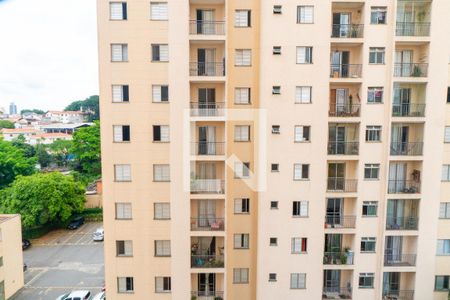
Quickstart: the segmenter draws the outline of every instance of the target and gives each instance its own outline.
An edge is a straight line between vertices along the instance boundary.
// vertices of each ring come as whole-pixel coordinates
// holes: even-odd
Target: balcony
[[[190,115],[194,117],[219,117],[224,116],[225,108],[225,103],[223,102],[211,102],[207,103],[191,102],[190,105]]]
[[[395,216],[388,216],[386,220],[386,230],[417,230],[418,228],[418,217],[414,216],[399,217]]]
[[[225,153],[225,143],[223,142],[192,142],[191,145],[191,154],[194,155],[224,155]]]
[[[225,190],[225,181],[220,179],[192,179],[190,185],[191,189],[191,193],[200,194],[204,193],[205,194],[224,194]]]
[[[340,229],[345,228],[355,228],[356,218],[356,216],[342,215],[344,216],[334,215],[326,215],[325,218],[325,227],[328,228]]]
[[[420,181],[412,180],[388,180],[388,193],[391,194],[416,194],[420,193],[420,185],[421,187]]]
[[[334,38],[363,38],[364,34],[364,25],[362,24],[333,24],[332,27],[332,33],[331,37]]]
[[[357,190],[357,179],[348,179],[337,177],[329,177],[327,180],[327,191],[330,192],[356,192]]]
[[[210,217],[192,218],[191,219],[191,231],[224,231],[224,218],[217,218],[213,216]]]
[[[338,287],[332,286],[334,287],[323,287],[322,299],[351,299],[352,297],[352,290],[351,286],[349,287],[342,287],[336,286]]]
[[[191,267],[194,268],[223,268],[224,266],[224,256],[222,255],[196,255],[192,254],[191,257]]]
[[[209,300],[222,300],[224,296],[224,292],[222,291],[213,291],[207,290],[209,291],[204,290],[206,291],[191,291],[191,299],[200,300],[204,300],[202,299]]]
[[[384,259],[384,266],[394,267],[409,266],[415,266],[416,264],[416,254],[386,254],[385,252]]]
[[[354,263],[354,255],[353,251],[344,251],[340,252],[325,252],[324,255],[324,259],[323,264],[326,265],[353,265]]]
[[[339,105],[331,103],[329,109],[329,116],[332,117],[359,117],[360,115],[360,109],[361,105],[358,103],[352,104],[354,103],[348,102],[350,103],[339,104]]]
[[[390,155],[395,156],[399,155],[404,156],[419,156],[423,154],[423,142],[391,142],[390,151]]]
[[[191,237],[191,268],[224,268],[224,257],[223,253],[224,249],[224,237]]]
[[[427,77],[428,67],[428,63],[395,63],[394,66],[394,77]]]
[[[413,300],[414,298],[414,290],[384,290],[383,293],[383,300]]]
[[[189,33],[192,35],[225,35],[225,22],[223,21],[210,21],[196,20],[192,20],[190,21],[189,22]]]
[[[328,154],[331,155],[358,155],[359,151],[359,142],[355,141],[351,141],[353,142],[328,142]]]
[[[352,299],[352,292],[353,270],[329,270],[325,269],[323,272],[323,286],[322,299]]]
[[[222,300],[224,296],[224,273],[220,272],[206,273],[197,273],[192,272],[190,276],[191,286],[191,300]]]
[[[396,25],[396,36],[413,37],[411,36],[421,37],[430,36],[430,22],[397,22]]]
[[[362,74],[362,64],[331,64],[330,69],[330,77],[333,78],[361,78]]]
[[[425,110],[426,104],[412,103],[394,104],[396,103],[393,104],[392,112],[392,116],[395,117],[424,117],[425,115]]]
[[[190,76],[205,76],[216,77],[225,76],[225,64],[224,60],[221,62],[190,62]]]

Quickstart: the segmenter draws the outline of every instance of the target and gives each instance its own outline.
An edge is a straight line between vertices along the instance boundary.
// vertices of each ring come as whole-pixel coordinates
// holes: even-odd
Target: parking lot
[[[25,273],[25,287],[11,299],[15,300],[51,300],[66,292],[73,290],[85,289],[89,290],[94,294],[100,291],[104,283],[104,275],[103,242],[94,242],[92,236],[97,228],[102,227],[102,223],[86,223],[78,229],[73,231],[67,230],[59,230],[51,232],[45,236],[36,240],[32,240],[32,247],[24,251],[24,262],[28,265],[28,269]]]

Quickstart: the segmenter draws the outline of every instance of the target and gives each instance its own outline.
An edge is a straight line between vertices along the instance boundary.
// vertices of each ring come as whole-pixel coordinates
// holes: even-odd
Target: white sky
[[[19,111],[24,108],[55,109],[61,109],[74,100],[84,99],[91,95],[98,94],[97,38],[96,17],[96,0],[0,0],[0,106],[9,111],[9,102],[15,102]]]

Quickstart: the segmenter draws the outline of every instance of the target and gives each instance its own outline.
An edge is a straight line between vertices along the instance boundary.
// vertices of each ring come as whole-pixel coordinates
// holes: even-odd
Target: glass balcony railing
[[[195,102],[191,102],[190,105],[190,115],[196,117],[200,116],[201,117],[211,117],[224,116],[225,108],[225,103],[221,102],[213,102],[205,103]]]
[[[225,76],[225,65],[224,61],[220,62],[190,62],[190,76]]]
[[[328,142],[328,154],[331,155],[358,155],[359,151],[359,142],[355,141],[351,141],[353,142]]]
[[[343,228],[355,228],[356,220],[356,216],[348,215],[341,215],[343,216],[335,215],[326,215],[325,218],[325,224],[326,228],[338,228],[336,229]]]
[[[427,77],[428,68],[428,64],[426,63],[395,63],[394,66],[394,77]]]
[[[191,20],[189,23],[189,33],[195,35],[224,35],[225,33],[225,22],[223,21],[211,21],[195,20]]]
[[[430,23],[428,22],[397,22],[396,25],[396,36],[415,36],[420,37],[429,36],[430,34]]]
[[[323,264],[326,265],[353,265],[353,252],[347,252],[343,251],[341,252],[325,252],[324,255],[324,259]]]
[[[352,297],[352,290],[351,286],[346,287],[334,286],[325,286],[324,288],[323,286],[322,298],[325,299],[351,299]]]
[[[413,194],[420,193],[420,181],[412,180],[388,180],[388,193],[393,194]]]
[[[332,27],[332,38],[363,38],[364,34],[364,25],[362,24],[333,24]]]
[[[191,179],[191,183],[190,185],[191,189],[191,193],[201,193],[220,194],[224,194],[225,188],[225,181],[220,179]]]
[[[205,217],[191,218],[191,230],[194,231],[224,231],[225,224],[224,223],[224,218],[219,218],[212,216],[207,216],[209,217]]]
[[[330,77],[333,78],[361,78],[362,74],[362,65],[360,64],[331,64],[330,71]]]
[[[194,155],[224,155],[225,153],[225,143],[223,142],[195,142],[191,143],[191,154]]]
[[[223,268],[224,266],[224,256],[222,255],[191,255],[191,267],[194,268]]]
[[[416,264],[416,254],[399,254],[385,253],[384,258],[384,266],[393,266],[397,267],[406,266],[415,266]]]
[[[386,230],[417,230],[418,228],[418,217],[414,216],[401,217],[393,216],[388,216],[386,220]]]
[[[339,177],[331,177],[327,179],[327,191],[332,192],[356,192],[357,190],[357,179],[347,179]]]
[[[360,109],[361,105],[358,103],[353,104],[347,103],[349,104],[338,104],[340,105],[334,104],[330,104],[329,109],[329,116],[332,117],[359,117],[360,115]]]
[[[407,104],[393,104],[392,115],[394,117],[424,117],[425,115],[425,109],[426,105],[424,104],[409,103]]]
[[[408,156],[418,156],[423,154],[423,142],[391,142],[390,149],[390,155],[397,156],[397,155]]]

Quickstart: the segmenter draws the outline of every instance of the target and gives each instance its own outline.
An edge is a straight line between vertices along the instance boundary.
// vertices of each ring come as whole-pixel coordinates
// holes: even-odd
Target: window
[[[373,288],[374,286],[374,273],[360,273],[359,276],[359,288]]]
[[[281,94],[281,87],[279,86],[273,86],[272,89],[272,93],[273,95],[277,95]]]
[[[114,125],[113,128],[113,138],[114,142],[126,142],[130,141],[130,126],[128,125]]]
[[[310,86],[298,86],[296,87],[295,98],[295,103],[301,104],[310,103],[311,103],[311,95],[312,87]]]
[[[152,2],[150,3],[151,13],[151,20],[168,20],[168,4],[165,2]]]
[[[168,45],[166,44],[153,44],[151,45],[152,49],[152,61],[168,62],[169,60],[169,54]]]
[[[435,290],[438,291],[448,291],[449,289],[449,281],[450,275],[444,276],[440,275],[442,276],[435,276]]]
[[[153,85],[152,88],[152,101],[155,102],[168,102],[169,100],[169,95],[168,86],[166,85]]]
[[[380,166],[379,164],[365,164],[364,171],[364,178],[367,179],[378,179]]]
[[[116,241],[116,255],[119,256],[131,256],[133,255],[132,242],[131,240],[118,240],[120,241]]]
[[[270,209],[278,209],[278,201],[271,201],[270,204]]]
[[[372,64],[384,64],[385,62],[385,48],[383,47],[370,47],[369,52],[369,63]]]
[[[246,142],[250,141],[250,126],[248,125],[236,125],[234,129],[234,140],[238,142]]]
[[[250,174],[250,163],[248,162],[235,162],[234,169],[234,174],[235,178],[249,178]]]
[[[450,239],[439,239],[437,242],[437,255],[450,255]]]
[[[307,251],[307,238],[303,238],[297,237],[291,239],[291,253],[293,254],[297,254],[306,253]]]
[[[249,207],[249,203],[250,199],[248,198],[237,198],[239,199],[234,199],[234,213],[237,214],[248,214],[250,209]]]
[[[272,134],[280,134],[280,125],[272,125]]]
[[[170,218],[170,203],[154,203],[154,219],[157,220],[169,220]]]
[[[275,273],[269,273],[269,282],[273,282],[277,281],[277,274]]]
[[[382,87],[369,87],[368,90],[368,103],[382,103],[383,101],[383,94],[384,88]]]
[[[0,258],[0,266],[1,268],[4,264],[3,262],[3,258],[1,255]]]
[[[294,180],[302,180],[309,179],[309,164],[294,164]]]
[[[234,234],[234,248],[237,249],[249,249],[249,234]]]
[[[294,129],[294,141],[297,142],[303,142],[310,141],[310,126],[295,126]]]
[[[235,66],[251,66],[251,50],[249,49],[236,49],[235,54]]]
[[[170,135],[169,126],[167,125],[154,125],[153,128],[153,141],[156,142],[169,142],[170,140]]]
[[[371,7],[371,24],[386,24],[386,20],[387,8],[385,7]]]
[[[273,55],[281,55],[281,46],[273,46]]]
[[[272,246],[277,246],[277,238],[275,237],[271,237],[269,240],[269,245]]]
[[[116,219],[120,219],[131,220],[132,218],[132,204],[130,203],[116,203],[115,205]]]
[[[450,87],[448,87],[447,92],[447,103],[450,103]]]
[[[122,164],[120,165],[114,165],[115,173],[115,181],[120,182],[127,182],[131,181],[131,166],[127,164]]]
[[[362,237],[361,240],[361,252],[375,252],[376,240],[376,238],[374,237]]]
[[[362,216],[369,217],[376,217],[377,215],[378,202],[376,201],[363,201],[362,212]]]
[[[251,25],[251,11],[249,10],[236,10],[235,13],[235,27],[250,27]]]
[[[111,61],[114,62],[123,62],[128,61],[128,45],[126,44],[111,44]]]
[[[279,172],[279,164],[271,164],[271,172]]]
[[[167,257],[171,255],[170,240],[156,240],[154,244],[155,244],[155,256],[159,257],[162,256]]]
[[[171,291],[171,277],[155,277],[155,292],[158,293],[170,293]]]
[[[299,64],[312,64],[312,56],[313,48],[311,47],[306,47],[303,46],[295,48],[297,49],[297,56],[296,63]]]
[[[118,293],[130,293],[134,292],[133,279],[133,277],[118,277],[117,279],[118,289]]]
[[[308,217],[308,205],[309,205],[308,201],[293,201],[293,208],[292,215],[295,217]]]
[[[153,171],[154,181],[159,182],[166,182],[170,181],[170,169],[168,164],[161,164],[157,165],[154,165],[153,167]]]
[[[112,88],[112,102],[116,103],[125,102],[129,102],[129,86],[127,85],[113,85]]]
[[[446,164],[447,165],[443,165],[442,170],[442,181],[450,181],[450,165]]]
[[[370,125],[366,127],[366,141],[373,142],[377,142],[381,141],[381,126],[378,126]]]
[[[247,283],[250,281],[248,280],[249,274],[249,269],[247,268],[234,268],[233,271],[233,283]]]
[[[250,104],[250,88],[235,88],[235,98],[234,103],[237,104]]]
[[[291,273],[290,276],[290,288],[293,289],[305,289],[306,287],[306,273]]]
[[[450,143],[450,126],[446,126],[445,128],[444,135],[444,142],[446,143]]]
[[[314,7],[312,6],[297,6],[297,23],[300,24],[311,24],[313,23],[314,11]]]
[[[125,2],[110,2],[110,20],[127,20],[127,3]]]
[[[273,8],[273,14],[281,14],[282,12],[282,5],[274,5]]]

